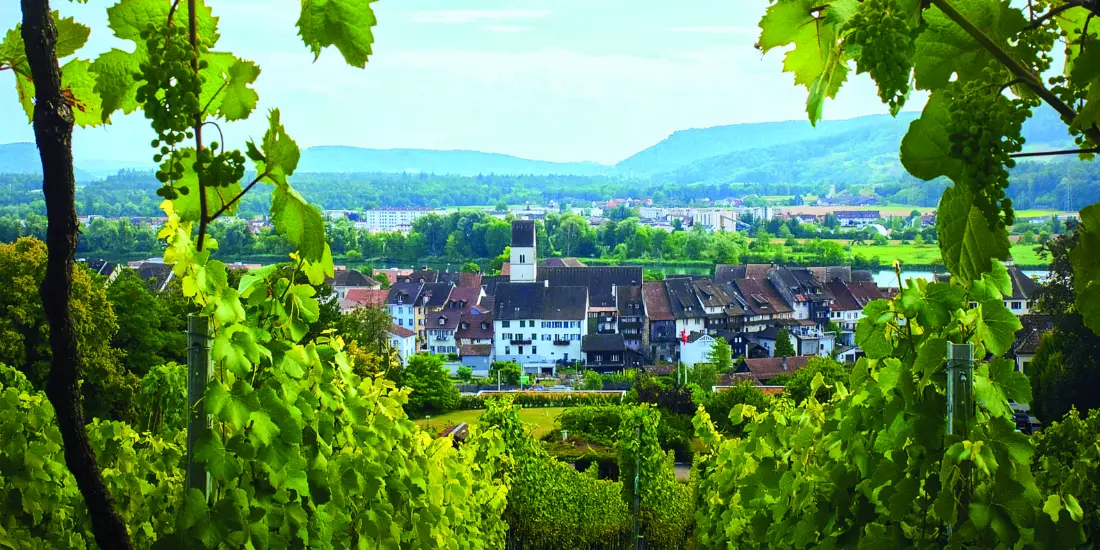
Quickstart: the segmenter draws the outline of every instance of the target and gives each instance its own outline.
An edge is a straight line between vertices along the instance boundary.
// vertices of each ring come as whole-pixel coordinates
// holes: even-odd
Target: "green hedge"
[[[486,400],[504,395],[511,396],[513,403],[527,408],[544,407],[606,406],[617,405],[622,401],[619,393],[581,393],[577,392],[565,393],[541,392],[517,392],[515,393],[492,393],[479,396],[461,396],[458,402],[456,410],[477,410],[487,408]]]

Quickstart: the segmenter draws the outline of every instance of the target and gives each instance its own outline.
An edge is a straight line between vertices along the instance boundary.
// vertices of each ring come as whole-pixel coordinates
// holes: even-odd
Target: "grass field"
[[[552,430],[556,424],[556,418],[566,409],[562,407],[549,407],[545,408],[521,408],[518,413],[520,420],[533,428],[535,437],[539,438]],[[467,411],[457,411],[428,419],[420,419],[415,421],[418,425],[431,428],[437,432],[449,426],[464,422],[470,425],[476,425],[479,418],[484,410],[469,410]]]
[[[927,265],[942,264],[939,247],[935,244],[927,244],[919,247],[911,243],[902,245],[899,240],[892,240],[886,245],[859,245],[851,247],[851,255],[858,254],[869,260],[878,256],[881,265],[888,266],[896,259],[911,265]],[[1014,263],[1025,266],[1037,266],[1049,263],[1040,259],[1035,251],[1035,245],[1014,245],[1010,250]],[[797,258],[802,255],[794,253],[790,247],[785,247],[789,258]],[[834,240],[845,247],[849,246],[851,240]],[[782,241],[772,238],[773,246],[781,245]],[[797,240],[803,244],[810,242],[809,238]],[[752,242],[751,238],[746,242]]]

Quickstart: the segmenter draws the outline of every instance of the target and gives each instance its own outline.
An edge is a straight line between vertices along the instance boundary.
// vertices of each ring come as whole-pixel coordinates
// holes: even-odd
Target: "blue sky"
[[[764,0],[683,0],[677,3],[648,0],[382,0],[376,3],[375,52],[365,69],[349,68],[335,50],[326,50],[316,62],[295,34],[299,1],[211,0],[222,36],[217,48],[257,62],[263,69],[257,83],[261,110],[279,106],[289,133],[302,145],[349,145],[379,148],[473,149],[544,160],[616,162],[667,137],[673,131],[686,128],[804,118],[805,91],[781,71],[782,53],[774,52],[765,57],[753,48],[757,23],[768,3]],[[140,114],[115,118],[113,126],[76,131],[73,148],[77,158],[147,162],[151,132]],[[826,104],[825,118],[836,119],[885,112],[867,76],[850,78],[837,99]],[[89,58],[112,47],[122,47],[106,27],[105,0],[93,0],[87,4],[57,2],[61,11],[92,27],[91,40],[79,56]],[[0,143],[34,140],[18,106],[12,75],[0,72]],[[263,117],[254,115],[252,121],[226,127],[226,139],[232,145],[262,134]],[[0,30],[11,28],[20,20],[17,2],[0,2]]]

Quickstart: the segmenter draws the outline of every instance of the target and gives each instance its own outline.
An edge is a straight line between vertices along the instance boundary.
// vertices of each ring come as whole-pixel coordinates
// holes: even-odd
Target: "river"
[[[873,273],[873,278],[877,285],[881,287],[898,287],[897,277],[892,269],[882,269]],[[930,271],[902,271],[902,281],[913,278],[918,278],[930,281],[934,280],[934,273]],[[1049,276],[1049,272],[1044,270],[1023,270],[1024,274],[1030,277],[1041,281]]]

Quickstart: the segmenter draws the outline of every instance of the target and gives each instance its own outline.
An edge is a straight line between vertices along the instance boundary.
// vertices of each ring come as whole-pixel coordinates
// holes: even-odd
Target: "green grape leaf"
[[[323,258],[325,249],[325,230],[323,218],[318,210],[307,202],[297,191],[287,186],[279,186],[274,190],[271,207],[272,222],[277,231],[285,236],[290,244],[296,247],[298,252],[305,261],[316,262]]]
[[[878,359],[888,355],[894,350],[894,345],[887,339],[886,324],[889,314],[889,303],[880,299],[868,303],[863,309],[864,317],[859,320],[857,324],[855,337],[857,345],[861,348],[869,359]]]
[[[995,260],[1008,260],[1010,240],[1005,229],[992,230],[984,215],[973,204],[973,196],[966,190],[956,186],[945,190],[940,202],[937,217],[937,226],[940,250],[945,264],[953,276],[965,283],[980,279],[982,274],[989,273]]]
[[[253,441],[255,445],[257,442],[265,446],[271,444],[274,439],[280,432],[279,427],[274,423],[269,415],[261,410],[256,410],[249,415],[252,422],[249,436]]]
[[[209,510],[206,499],[200,490],[192,488],[185,492],[181,508],[177,520],[177,529],[181,531],[185,531],[195,525],[199,525],[207,521],[209,517]]]
[[[322,49],[329,46],[335,46],[350,66],[363,68],[372,52],[373,35],[372,27],[377,23],[371,4],[374,0],[302,0],[300,16],[297,22],[299,35],[317,59]]]
[[[1076,306],[1085,323],[1095,334],[1100,334],[1100,202],[1086,207],[1080,211],[1080,221],[1077,227],[1078,243],[1070,253],[1070,259],[1074,269],[1073,284],[1076,294]]]
[[[989,300],[1000,300],[1007,295],[1011,295],[1011,278],[1005,266],[999,262],[994,262],[991,266],[991,271],[982,275],[981,279],[972,281],[969,292],[969,302],[983,302]]]
[[[262,142],[262,160],[256,160],[256,167],[257,173],[265,175],[278,186],[287,186],[287,177],[292,175],[297,166],[300,156],[300,150],[294,141],[289,137],[280,121],[280,113],[278,109],[273,109],[269,115],[269,129],[265,132]]]
[[[1000,299],[981,301],[977,329],[977,335],[980,340],[990,352],[996,355],[1001,355],[1007,352],[1015,341],[1015,333],[1022,328],[1019,318],[1008,309]]]
[[[120,109],[125,113],[133,112],[138,106],[136,99],[137,83],[132,75],[139,71],[140,60],[139,56],[119,49],[113,49],[100,55],[92,63],[90,69],[96,76],[94,91],[101,97],[101,114],[103,122],[108,122],[111,114]]]
[[[779,0],[769,7],[760,22],[761,32],[757,46],[765,53],[776,47],[795,45],[784,57],[784,71],[793,73],[796,84],[805,86],[808,90],[807,111],[811,123],[815,124],[822,117],[823,105],[826,98],[834,98],[847,77],[849,69],[841,43],[839,30],[855,11],[857,4],[854,0],[843,0],[827,4],[816,3],[811,0]]]
[[[259,391],[260,410],[268,416],[277,427],[281,440],[289,444],[302,443],[302,429],[288,406],[276,393],[273,389],[266,387]]]
[[[1072,126],[1080,130],[1084,130],[1100,124],[1100,50],[1090,47],[1088,48],[1081,48],[1069,74],[1070,81],[1076,87],[1083,89],[1087,87],[1088,91],[1084,104],[1078,111],[1072,122]]]
[[[252,365],[259,362],[261,354],[260,346],[256,344],[250,332],[243,325],[231,325],[218,331],[213,339],[212,352],[212,357],[215,362],[221,362],[232,372],[238,376],[243,376],[252,371]]]
[[[905,169],[913,176],[927,181],[943,176],[954,179],[961,174],[963,166],[962,162],[950,156],[951,145],[947,128],[950,121],[947,98],[944,90],[938,89],[932,93],[919,118],[912,121],[902,141],[900,151],[900,160]]]
[[[25,46],[20,32],[21,24],[17,24],[15,28],[7,30],[4,36],[4,40],[0,42],[0,67],[6,68],[29,75],[30,71],[25,54]]]
[[[1064,498],[1066,509],[1069,513],[1071,518],[1074,522],[1081,522],[1083,518],[1083,511],[1077,499],[1071,494],[1067,493]]]
[[[303,267],[303,271],[312,285],[320,285],[328,278],[334,276],[334,263],[332,258],[330,246],[326,243],[324,249],[321,260],[317,262],[307,262]]]
[[[1053,522],[1058,522],[1059,516],[1062,509],[1062,501],[1059,495],[1055,494],[1051,494],[1044,503],[1043,508],[1043,512],[1047,513]]]
[[[964,306],[965,289],[946,283],[928,283],[924,289],[924,293],[917,318],[921,325],[927,327],[938,327],[945,326],[951,319],[953,313]]]
[[[62,77],[62,92],[67,93],[70,100],[75,124],[85,128],[103,124],[102,101],[95,89],[96,77],[91,71],[91,63],[87,60],[73,59],[61,67]]]
[[[916,51],[913,61],[916,86],[921,89],[932,90],[946,87],[953,73],[957,75],[959,80],[964,81],[976,75],[993,60],[992,55],[965,30],[949,18],[937,6],[933,5],[923,11],[923,18],[928,27],[916,38]],[[1019,9],[1011,7],[1008,1],[962,0],[951,0],[951,5],[999,46],[1008,51],[1013,51],[1008,42],[1015,37],[1028,23]]]
[[[225,482],[234,480],[241,472],[241,465],[238,459],[234,454],[227,451],[223,444],[220,434],[214,429],[205,429],[195,444],[195,451],[194,455],[197,460],[204,463],[208,472],[218,481]]]
[[[1024,404],[1030,403],[1032,395],[1030,382],[1026,375],[1016,369],[1014,361],[1004,358],[998,358],[990,362],[990,371],[989,376],[992,383],[1000,388],[1005,397],[1017,403]]]
[[[85,45],[91,32],[90,28],[81,24],[76,22],[74,18],[61,18],[59,12],[53,11],[53,17],[57,33],[56,37],[55,52],[58,59],[63,58],[73,54],[78,50]]]
[[[316,321],[319,316],[319,304],[314,297],[316,290],[310,285],[294,285],[290,291],[291,302],[295,311],[305,320],[311,323]]]
[[[249,420],[252,412],[259,409],[259,401],[251,387],[239,380],[231,392],[226,390],[217,380],[211,382],[205,395],[207,402],[207,412],[226,422],[238,430],[242,429]]]
[[[122,0],[107,9],[109,27],[113,30],[116,37],[134,42],[143,54],[145,50],[145,41],[139,36],[147,23],[153,21],[161,22],[166,21],[172,3],[158,0]],[[203,0],[196,0],[196,27],[199,35],[215,44],[219,37],[217,30],[218,18],[212,15],[212,11]],[[188,2],[180,2],[173,16],[174,22],[178,25],[187,25],[189,17]]]
[[[201,71],[204,78],[199,104],[205,108],[208,115],[214,115],[230,121],[246,119],[256,107],[258,100],[258,93],[248,86],[253,84],[260,73],[260,68],[252,62],[239,59],[229,53],[211,52],[207,58],[209,65]]]
[[[921,382],[925,384],[929,382],[934,375],[943,371],[946,359],[946,341],[941,338],[937,338],[933,337],[926,340],[922,345],[918,347],[916,359],[913,366],[913,370],[921,375]]]

